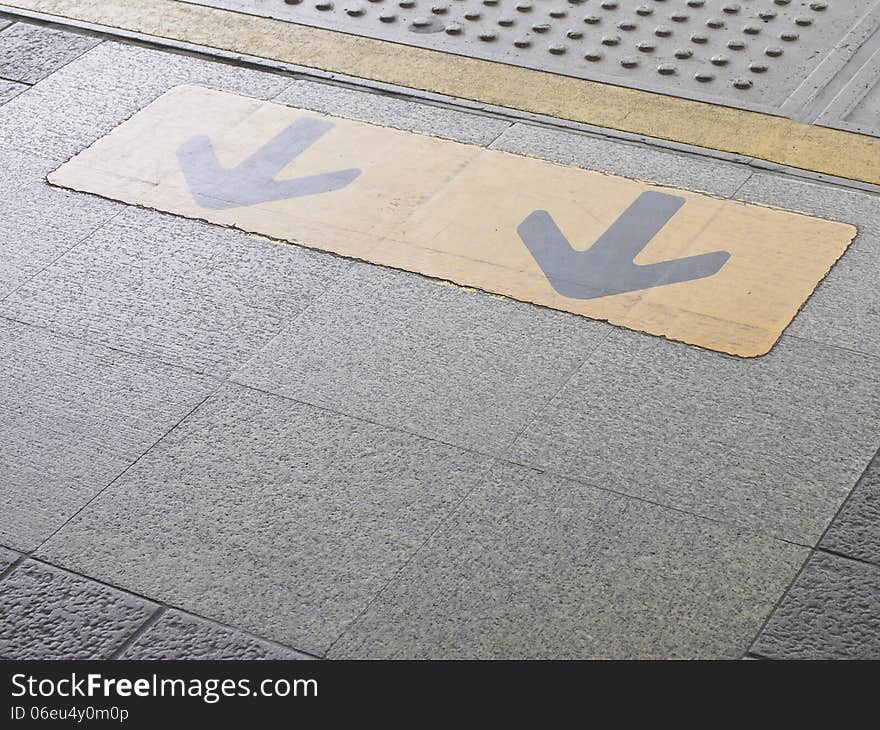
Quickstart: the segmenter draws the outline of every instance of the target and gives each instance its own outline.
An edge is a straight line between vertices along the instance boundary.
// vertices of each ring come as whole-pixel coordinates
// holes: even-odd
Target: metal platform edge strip
[[[674,142],[744,156],[802,170],[880,186],[880,138],[794,121],[787,118],[472,58],[172,0],[13,0],[4,6],[79,21],[365,79]]]

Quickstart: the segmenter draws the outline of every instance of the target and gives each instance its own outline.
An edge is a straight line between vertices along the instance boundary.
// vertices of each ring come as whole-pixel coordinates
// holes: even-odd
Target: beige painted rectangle
[[[853,226],[780,210],[716,198],[507,153],[324,115],[192,85],[174,88],[50,175],[53,184],[253,232],[299,244],[431,276],[711,349],[747,357],[766,353],[857,233]],[[699,279],[588,299],[559,295],[516,231],[533,211],[547,211],[574,249],[587,250],[641,194],[649,190],[679,197],[685,203],[634,258],[636,266],[724,250],[731,255],[718,273]],[[324,121],[327,131],[273,173],[276,182],[357,168],[358,176],[340,188],[291,198],[207,207],[197,201],[181,168],[178,150],[205,135],[222,166],[233,173],[242,164],[293,123],[304,119]],[[248,187],[245,174],[235,191]]]

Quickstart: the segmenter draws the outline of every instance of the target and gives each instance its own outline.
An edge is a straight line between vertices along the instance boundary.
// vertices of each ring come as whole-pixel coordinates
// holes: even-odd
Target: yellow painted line
[[[181,86],[171,90],[50,175],[53,184],[224,225],[429,276],[736,355],[755,356],[767,353],[816,286],[857,234],[852,226],[794,213],[645,183],[513,154],[334,117],[195,86]]]
[[[757,158],[792,167],[868,183],[880,184],[880,138],[796,122],[780,117],[434,51],[322,29],[168,0],[11,0],[9,6],[328,71],[632,133]]]

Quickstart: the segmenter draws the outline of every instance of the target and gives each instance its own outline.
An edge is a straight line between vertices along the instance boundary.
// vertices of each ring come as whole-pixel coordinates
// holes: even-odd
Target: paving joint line
[[[419,553],[433,538],[437,533],[459,510],[475,491],[484,485],[495,464],[489,462],[481,473],[470,490],[440,519],[435,527],[400,567],[386,582],[364,606],[357,616],[344,626],[337,637],[331,642],[323,652],[323,656],[327,657],[336,645],[361,619],[381,596],[386,591],[402,576],[404,572],[415,559]]]
[[[108,659],[113,660],[117,660],[142,636],[153,626],[157,623],[167,610],[164,606],[158,605],[156,609],[112,652]]]
[[[34,552],[38,551],[42,548],[103,493],[112,486],[135,466],[163,440],[179,426],[211,397],[217,392],[222,383],[217,383],[214,388],[170,428],[166,431],[142,453],[130,463],[106,485],[95,493],[46,538],[38,545]]]
[[[319,659],[318,655],[277,641],[241,627],[226,623],[197,612],[176,605],[86,574],[59,563],[54,562],[38,556],[33,552],[12,551],[20,553],[20,557],[15,564],[28,560],[57,569],[74,576],[120,592],[154,604],[165,612],[174,611],[241,634],[284,650],[291,650],[312,658]]]
[[[833,554],[838,554],[821,548],[821,544],[828,532],[837,520],[852,498],[853,493],[867,473],[876,457],[880,457],[880,448],[873,457],[869,460],[866,467],[850,489],[849,493],[831,519],[814,546],[809,546],[810,550],[809,554],[794,577],[774,605],[752,640],[744,656],[752,655],[761,657],[762,655],[752,652],[752,649],[794,586],[815,556],[818,551]],[[870,565],[876,568],[880,568],[880,566],[853,558],[847,558],[853,561]]]

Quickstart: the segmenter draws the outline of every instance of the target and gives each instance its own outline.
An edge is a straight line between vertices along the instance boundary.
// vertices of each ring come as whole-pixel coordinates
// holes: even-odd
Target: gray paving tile
[[[880,452],[878,452],[843,508],[834,520],[821,541],[821,547],[850,557],[880,565]]]
[[[142,660],[278,660],[309,659],[307,655],[253,638],[239,631],[174,610],[165,613],[124,651],[120,658]]]
[[[445,445],[238,386],[229,386],[200,407],[158,446],[82,512],[40,550],[53,561],[207,617],[312,654],[320,654],[393,575],[480,478],[488,460]]]
[[[0,542],[16,549],[31,551],[127,467],[208,394],[214,382],[168,366],[81,342],[59,338],[41,329],[0,319],[0,360],[3,364],[3,386],[0,390],[0,528]]]
[[[2,573],[12,565],[20,556],[19,554],[11,550],[1,547],[0,548],[0,573]]]
[[[11,659],[107,659],[155,610],[156,606],[144,600],[82,577],[28,559],[0,584],[0,657]]]
[[[740,657],[806,556],[807,550],[662,507],[505,464],[474,492],[331,650],[331,658],[710,658]]]
[[[7,298],[0,306],[1,314],[68,334],[201,371],[223,373],[241,364],[277,333],[351,264],[343,259],[305,249],[275,243],[239,231],[136,208],[126,208],[118,217]]]
[[[0,79],[0,105],[4,104],[16,96],[29,88],[27,85],[12,81]]]
[[[784,336],[769,355],[755,359],[738,359],[618,329],[606,340],[533,425],[526,430],[512,451],[516,460],[594,484],[807,544],[815,544],[880,444],[880,370],[877,359]]]
[[[605,324],[442,284],[416,276],[360,264],[338,284],[233,376],[237,381],[269,391],[449,442],[494,453],[503,450],[609,332]]]
[[[336,115],[400,129],[486,146],[511,125],[508,122],[477,114],[453,110],[420,102],[408,101],[381,94],[369,93],[332,85],[303,80],[296,80],[276,97],[275,101],[327,114]]]
[[[876,285],[880,272],[880,196],[764,173],[754,175],[735,196],[739,199],[781,207],[852,224],[859,228],[859,234],[846,253],[812,295],[786,332],[790,334],[880,356],[880,290]]]
[[[94,197],[53,188],[46,183],[45,176],[53,167],[53,163],[21,153],[0,148],[0,227],[0,300],[86,237],[122,209],[122,205]]]
[[[289,78],[183,55],[106,41],[0,108],[0,144],[14,149],[25,149],[35,154],[58,161],[65,161],[110,131],[170,88],[185,83],[198,84],[261,98],[270,98],[289,85]]]
[[[12,21],[4,18],[0,18],[0,30],[4,30],[2,29],[9,27],[12,23]]]
[[[726,197],[731,196],[751,175],[750,168],[730,163],[709,160],[663,150],[647,145],[622,142],[571,132],[521,123],[517,123],[501,135],[491,146],[498,149],[660,184],[680,187]]]
[[[100,38],[56,29],[22,23],[16,23],[0,33],[0,77],[24,83],[33,84],[48,76],[102,42]]]
[[[880,568],[819,552],[813,556],[763,630],[752,648],[753,653],[772,659],[880,659]]]

